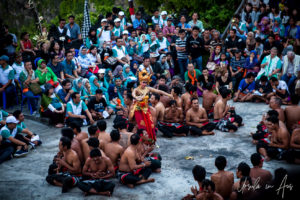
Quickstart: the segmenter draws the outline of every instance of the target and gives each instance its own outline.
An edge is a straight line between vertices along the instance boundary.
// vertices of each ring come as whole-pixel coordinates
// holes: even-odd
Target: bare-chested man
[[[98,140],[99,134],[98,129],[96,125],[92,125],[88,127],[89,137],[90,135],[90,137],[81,141],[81,145],[83,152],[84,156],[84,160],[85,160],[89,157],[90,151],[94,148],[100,148],[100,143],[99,138]],[[90,140],[95,138],[96,140],[94,141],[97,141],[97,144],[91,145],[89,143]],[[106,156],[104,152],[101,149],[101,152],[102,156]]]
[[[215,185],[213,181],[206,179],[205,179],[202,184],[203,192],[197,195],[196,198],[198,200],[223,200],[223,198],[220,194],[215,191]]]
[[[218,156],[215,161],[215,166],[217,167],[218,171],[217,173],[212,174],[211,179],[214,183],[216,188],[216,192],[220,194],[224,199],[228,199],[229,198],[232,191],[232,187],[234,183],[234,175],[232,172],[224,170],[226,166],[227,162],[225,157],[223,156]]]
[[[250,177],[256,181],[259,185],[264,187],[266,183],[270,182],[272,179],[272,175],[270,171],[263,169],[262,170],[263,164],[263,159],[259,153],[255,153],[251,155],[251,162],[253,166],[250,171]]]
[[[199,135],[197,136],[206,135],[212,135],[214,134],[213,130],[215,127],[215,125],[214,124],[209,122],[205,109],[200,107],[198,98],[192,98],[191,103],[192,104],[190,109],[187,111],[186,116],[186,124],[190,126],[190,134],[193,135]]]
[[[290,143],[290,148],[292,148],[288,151],[285,159],[290,163],[293,163],[300,164],[300,127],[298,124],[298,127],[294,129],[294,131],[292,133]]]
[[[183,113],[181,107],[179,107],[178,108],[177,103],[175,100],[171,100],[170,103],[170,107],[165,110],[165,113],[164,120],[165,121],[157,123],[159,124],[158,129],[162,132],[165,137],[173,137],[173,135],[178,136],[187,136],[187,135],[189,131],[189,127],[184,125],[183,122],[184,118]]]
[[[171,93],[173,97],[177,104],[177,107],[182,108],[182,99],[180,98],[181,92],[180,88],[178,87],[174,87],[171,89]]]
[[[122,184],[126,185],[131,188],[132,188],[136,185],[142,184],[155,181],[155,179],[149,177],[153,171],[148,167],[152,164],[150,163],[152,162],[148,161],[141,160],[140,154],[137,151],[139,147],[140,143],[140,139],[139,135],[135,134],[130,136],[130,140],[131,144],[129,146],[125,151],[122,156],[120,161],[119,170],[120,174],[119,179]],[[141,163],[139,164],[136,163]]]
[[[208,116],[213,114],[214,109],[213,106],[217,98],[217,95],[215,93],[214,94],[212,89],[213,87],[213,83],[209,82],[206,85],[206,90],[203,91],[203,107],[206,111]]]
[[[241,181],[242,177],[246,177],[250,175],[250,170],[251,170],[249,165],[248,164],[244,162],[240,162],[237,168],[236,172],[236,176],[239,180],[237,181],[233,184],[233,188],[231,189],[235,190],[239,189],[240,185],[240,181]]]
[[[84,164],[84,157],[80,142],[75,138],[74,137],[74,133],[72,129],[70,128],[63,128],[61,131],[62,136],[67,137],[71,140],[71,149],[75,151],[77,154],[81,163]]]
[[[70,127],[73,131],[75,135],[75,140],[76,138],[79,142],[80,144],[81,142],[81,141],[87,138],[88,138],[88,134],[87,133],[82,131],[80,126],[79,124],[75,122],[71,122],[70,125]]]
[[[82,174],[87,177],[84,178],[89,179],[107,179],[115,176],[115,171],[113,165],[111,161],[108,157],[103,157],[99,149],[97,148],[91,150],[90,155],[86,161],[82,171]]]
[[[152,106],[149,105],[150,112],[152,116],[152,120],[154,125],[156,126],[157,124],[157,118],[156,109]]]
[[[165,109],[165,107],[161,101],[160,103],[160,95],[155,93],[154,92],[151,96],[150,101],[153,107],[155,108],[156,112],[156,117],[157,121],[163,121],[164,117]]]
[[[231,122],[226,116],[230,115],[229,111],[234,108],[230,108],[227,104],[227,101],[231,99],[231,91],[225,87],[222,87],[218,89],[221,96],[221,98],[215,103],[214,108],[214,121],[216,124],[216,129],[227,132],[233,132],[237,130],[238,128],[238,123],[235,122],[231,123]]]
[[[55,157],[55,162],[57,166],[57,173],[52,174],[48,173],[50,174],[46,177],[46,180],[49,184],[62,187],[62,191],[63,193],[68,191],[71,187],[75,186],[79,180],[77,176],[76,175],[80,174],[81,170],[80,160],[79,159],[76,152],[75,151],[71,149],[71,140],[67,137],[62,137],[60,140],[59,145],[59,149],[61,153],[62,151],[62,158],[57,157],[56,159]]]
[[[90,151],[90,157],[87,159],[82,171],[83,175],[86,180],[79,183],[77,186],[87,194],[94,194],[110,196],[113,192],[115,185],[115,184],[109,181],[105,181],[103,180],[102,179],[107,179],[115,176],[115,171],[111,162],[109,158],[105,157],[102,157],[100,150],[96,148]],[[102,180],[97,180],[98,179],[100,179]]]
[[[268,143],[268,144],[263,141],[259,141],[257,145],[257,151],[263,156],[264,156],[265,160],[268,161],[272,158],[272,159],[281,157],[281,153],[284,149],[288,149],[290,141],[290,135],[285,125],[280,126],[279,123],[279,119],[275,116],[270,116],[267,120],[266,125],[271,134],[270,139],[270,143]]]
[[[300,121],[300,106],[298,105],[299,103],[299,97],[295,95],[292,95],[291,97],[291,101],[292,105],[287,106],[285,109],[286,125],[289,131],[292,132],[292,129],[293,131],[295,125],[297,125]]]
[[[160,95],[160,99],[159,101],[163,104],[165,108],[169,106],[169,102],[173,99],[171,97],[163,95]],[[169,93],[169,89],[168,89],[167,85],[159,85],[158,89],[167,93]]]
[[[191,200],[195,198],[196,196],[202,192],[203,192],[202,184],[205,179],[206,173],[206,172],[205,168],[200,165],[195,165],[192,170],[193,176],[195,181],[197,182],[199,189],[197,189],[197,186],[192,186],[191,189],[192,194],[187,194],[184,198],[183,196],[183,200]]]
[[[197,92],[197,87],[190,84],[191,83],[186,83],[185,86],[186,92],[181,96],[182,102],[182,107],[184,115],[186,114],[187,110],[189,110],[191,106],[191,101],[192,97],[198,97]]]
[[[279,115],[279,117],[278,117],[280,121],[285,122],[285,116],[284,111],[281,107],[282,101],[281,99],[274,96],[272,96],[269,103],[269,107],[272,109],[277,111]]]
[[[125,149],[130,145],[130,138],[132,134],[133,136],[133,133],[127,131],[127,126],[126,122],[122,121],[117,122],[114,126],[114,128],[118,129],[118,130],[120,133],[120,140],[119,144]]]
[[[128,93],[127,93],[124,99],[124,104],[125,102],[126,107],[121,106],[123,107],[122,108],[124,112],[124,116],[128,119],[129,117],[130,111],[132,108],[133,102],[133,98],[132,94]]]
[[[106,144],[112,141],[111,140],[109,133],[108,133],[105,131],[107,127],[106,121],[102,120],[101,120],[97,122],[97,126],[99,130],[99,134],[98,138],[100,142],[100,147],[103,151],[105,144]]]
[[[118,169],[119,163],[119,161],[124,151],[124,148],[119,144],[120,138],[120,134],[118,130],[112,130],[110,134],[112,142],[106,144],[105,147],[105,152],[107,156],[108,157],[109,157],[113,165],[115,170]]]

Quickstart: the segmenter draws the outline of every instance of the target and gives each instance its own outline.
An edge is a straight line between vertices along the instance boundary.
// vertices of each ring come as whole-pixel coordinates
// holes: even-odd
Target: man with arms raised
[[[190,131],[191,135],[199,135],[197,136],[206,135],[212,135],[215,133],[211,131],[215,128],[215,125],[214,124],[209,122],[207,115],[205,110],[199,106],[199,102],[198,98],[192,98],[191,103],[192,103],[191,108],[187,111],[186,116],[186,124],[190,126]]]
[[[158,129],[162,132],[164,136],[168,137],[172,137],[173,135],[178,136],[187,136],[187,135],[189,131],[189,127],[184,125],[183,124],[183,120],[184,118],[181,107],[179,107],[178,108],[177,103],[175,100],[171,100],[170,103],[170,107],[168,107],[165,111],[164,120],[163,122],[159,122]]]
[[[139,147],[140,143],[140,139],[139,135],[135,134],[130,137],[130,139],[131,145],[127,148],[121,158],[119,168],[120,173],[119,178],[120,182],[125,185],[126,185],[131,188],[132,188],[136,185],[142,184],[155,181],[155,179],[148,177],[151,175],[152,171],[149,167],[152,163],[149,161],[145,161],[141,160],[140,156],[137,150]],[[141,163],[142,164],[137,164],[137,162]]]
[[[211,179],[214,183],[216,188],[216,192],[220,194],[224,199],[228,199],[229,198],[232,191],[232,187],[234,183],[234,175],[233,173],[229,171],[225,171],[224,169],[226,166],[227,162],[225,157],[223,156],[218,156],[215,161],[215,166],[217,167],[218,171],[218,172],[213,174],[211,177]]]

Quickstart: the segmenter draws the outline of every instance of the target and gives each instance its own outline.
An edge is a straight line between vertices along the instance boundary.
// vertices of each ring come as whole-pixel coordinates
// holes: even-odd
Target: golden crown
[[[139,72],[139,79],[140,83],[142,81],[147,81],[149,83],[151,80],[151,76],[150,75],[145,68],[143,70]]]

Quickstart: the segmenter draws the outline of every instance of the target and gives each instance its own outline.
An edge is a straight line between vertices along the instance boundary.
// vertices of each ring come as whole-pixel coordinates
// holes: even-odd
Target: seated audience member
[[[57,155],[54,159],[54,163],[49,167],[48,176],[46,177],[46,181],[50,184],[56,186],[62,187],[62,193],[66,192],[71,188],[77,185],[81,177],[81,170],[80,161],[76,152],[71,149],[71,141],[70,139],[66,137],[62,137],[60,140],[59,145],[59,152],[60,157],[58,156]]]
[[[194,194],[189,194],[187,195],[182,199],[187,200],[188,200],[196,198],[198,194],[202,193],[203,191],[203,181],[204,181],[206,176],[206,172],[205,168],[199,165],[195,165],[192,170],[193,176],[195,181],[197,182],[199,189],[197,189],[197,186],[192,186],[191,188],[191,192]]]
[[[94,74],[88,70],[90,69],[93,69],[97,66],[93,64],[87,55],[87,48],[85,46],[81,46],[83,47],[80,47],[78,59],[78,63],[81,67],[80,76],[86,78],[88,78]]]
[[[85,103],[87,103],[88,97],[88,96],[84,87],[83,83],[83,79],[81,78],[76,78],[78,79],[74,79],[72,83],[72,91],[76,92],[80,94],[80,99],[85,101]]]
[[[39,79],[36,75],[33,69],[32,70],[32,65],[31,61],[25,61],[24,64],[24,69],[20,74],[19,78],[21,86],[22,90],[23,89],[22,93],[27,99],[32,107],[33,115],[36,113],[37,107],[37,99],[33,96],[40,94],[42,90],[39,87],[35,88],[32,87],[33,85],[38,86]]]
[[[181,107],[179,107],[178,108],[177,103],[175,100],[171,100],[169,104],[170,104],[170,107],[166,108],[164,115],[164,120],[158,122],[158,129],[162,132],[165,137],[180,136],[187,136],[189,131],[189,127],[184,125],[183,123],[184,119],[183,113]]]
[[[73,55],[71,51],[67,51],[65,54],[66,57],[64,61],[61,62],[61,64],[63,68],[64,77],[67,79],[71,80],[71,81],[77,78],[78,78],[78,74],[77,73],[75,63],[71,60],[73,59]]]
[[[261,78],[255,82],[255,92],[253,94],[256,101],[256,102],[263,101],[267,103],[270,101],[268,101],[271,91],[272,93],[272,87],[269,81],[268,80],[267,76],[261,76]]]
[[[111,140],[112,141],[106,144],[105,145],[104,152],[106,153],[107,157],[109,157],[113,165],[115,170],[117,170],[119,166],[119,162],[124,152],[124,148],[119,144],[120,140],[120,134],[118,130],[112,130],[110,134]]]
[[[197,86],[198,89],[200,85],[200,77],[202,73],[201,72],[199,69],[195,69],[193,64],[189,63],[187,67],[187,71],[186,71],[184,76],[185,78],[185,82],[189,82],[191,85],[196,86]],[[199,93],[198,94],[199,96]]]
[[[245,79],[241,80],[240,84],[239,85],[237,93],[235,95],[234,101],[241,101],[239,102],[251,101],[253,97],[253,94],[255,90],[255,81],[254,83],[255,75],[251,72],[246,75]]]
[[[270,116],[267,120],[267,121],[266,125],[270,133],[271,133],[270,140],[264,141],[259,141],[257,145],[257,152],[261,154],[267,162],[271,159],[281,159],[283,154],[284,150],[288,149],[290,141],[290,135],[286,128],[286,127],[283,123],[279,125],[279,119],[275,116]]]
[[[120,161],[119,170],[120,174],[119,175],[119,179],[122,184],[126,185],[131,188],[132,188],[136,185],[138,185],[150,182],[154,182],[156,180],[153,178],[149,178],[152,172],[151,167],[150,169],[151,162],[149,161],[140,160],[140,157],[138,152],[137,151],[139,147],[140,139],[139,135],[135,134],[133,134],[130,138],[130,144],[123,154]],[[139,160],[141,164],[137,164]]]
[[[214,200],[223,200],[223,197],[215,191],[215,185],[213,181],[206,179],[202,182],[202,186],[203,192],[202,192],[196,196],[196,199],[203,200],[209,199]]]
[[[97,130],[99,142],[100,142],[100,148],[103,149],[104,149],[105,144],[106,144],[110,142],[111,142],[111,138],[109,133],[106,132],[107,125],[106,121],[102,120],[99,120],[97,123],[98,130]]]
[[[92,116],[95,121],[108,117],[107,115],[111,115],[113,112],[113,110],[112,109],[108,109],[107,106],[106,100],[103,98],[103,94],[102,90],[98,89],[97,88],[95,96],[90,98],[88,105],[89,110]],[[104,115],[104,111],[106,115],[105,116]]]
[[[218,171],[217,173],[212,174],[211,179],[211,181],[213,181],[215,185],[215,191],[221,195],[224,199],[228,199],[229,198],[232,191],[232,187],[234,183],[234,175],[232,172],[224,170],[226,166],[227,162],[225,157],[223,156],[218,156],[215,160],[215,166],[217,167]]]
[[[55,87],[55,93],[56,93],[61,89],[61,85],[60,87],[57,76],[55,74],[50,67],[47,67],[45,60],[41,59],[38,62],[38,67],[35,72],[37,79],[38,77],[39,82],[38,82],[42,89],[45,89],[46,84],[48,83]]]
[[[59,60],[59,56],[56,54],[51,54],[51,55],[50,59],[51,58],[50,62],[47,65],[47,67],[51,68],[52,72],[53,71],[57,78],[60,83],[64,80],[63,66],[61,64]]]
[[[65,105],[71,100],[71,96],[74,91],[71,89],[72,85],[70,81],[71,80],[66,79],[62,81],[62,89],[59,90],[57,94],[60,99],[63,103]]]
[[[217,100],[217,96],[213,91],[213,82],[208,82],[206,85],[206,90],[204,90],[203,95],[203,100],[202,105],[203,103],[203,108],[204,108],[208,116],[208,118],[211,118],[211,115],[213,115],[214,108],[213,106],[216,100]]]
[[[221,72],[221,76],[216,78],[216,84],[215,88],[218,94],[220,95],[219,88],[224,86],[225,87],[230,90],[234,89],[233,88],[232,81],[232,79],[228,71],[229,70],[224,70]]]
[[[72,121],[75,121],[83,125],[87,125],[87,120],[86,122],[87,116],[90,123],[90,124],[94,124],[94,121],[91,114],[88,109],[86,105],[80,98],[80,94],[76,92],[73,92],[71,96],[71,100],[67,103],[66,110],[66,115],[67,117],[66,122],[68,126]]]
[[[14,82],[16,85],[16,87],[19,87],[20,85],[19,80],[20,74],[24,69],[24,63],[22,58],[22,54],[21,53],[17,53],[15,57],[15,61],[12,65],[11,67],[14,69],[15,73],[14,78]]]
[[[287,104],[289,93],[288,87],[285,81],[281,80],[279,80],[275,77],[270,78],[270,81],[272,88],[273,89],[271,94],[269,95],[271,96],[275,96],[283,100],[283,104]]]
[[[278,119],[283,122],[287,121],[285,120],[285,116],[284,109],[281,108],[282,101],[280,100],[282,99],[273,96],[270,100],[269,105],[269,106],[272,110],[276,110],[277,111],[279,115],[278,114]]]
[[[4,55],[3,54],[0,58],[0,91],[1,97],[4,91],[6,95],[6,106],[8,107],[13,105],[15,100],[15,91],[16,93],[14,82],[13,82],[15,74],[14,69],[8,64],[9,60],[8,56]],[[2,102],[2,98],[0,98],[1,100]]]
[[[231,99],[231,92],[228,88],[223,87],[219,89],[222,98],[221,98],[215,103],[214,108],[214,121],[216,125],[216,129],[222,131],[229,132],[233,132],[237,131],[238,127],[242,125],[242,118],[238,115],[235,112],[235,108],[227,105],[227,101]]]
[[[52,124],[53,124],[58,128],[62,128],[64,125],[64,116],[65,110],[64,106],[58,97],[54,92],[54,87],[49,83],[48,82],[45,86],[45,92],[42,94],[40,112],[41,112],[41,116],[44,117],[50,118],[51,125]]]
[[[1,129],[4,125],[5,127],[6,122],[4,118],[9,116],[9,113],[4,110],[0,108],[0,127]]]
[[[212,135],[214,134],[213,130],[215,127],[214,123],[210,123],[206,113],[205,109],[200,107],[198,98],[192,98],[191,103],[191,108],[187,111],[186,116],[186,124],[190,126],[190,134],[193,135],[201,136],[202,135]]]
[[[15,150],[14,157],[20,157],[28,154],[28,145],[30,140],[19,133],[27,132],[22,130],[24,129],[16,125],[20,122],[13,116],[10,116],[6,118],[6,124],[5,126],[1,128],[0,135],[2,136],[2,140],[6,142],[4,143],[8,146],[13,146]]]
[[[0,163],[1,165],[4,161],[9,160],[11,159],[14,151],[14,147],[8,143],[7,143],[5,139],[4,141],[2,135],[0,135]]]
[[[293,51],[289,51],[283,58],[282,75],[281,79],[285,81],[291,93],[294,94],[295,82],[295,81],[297,78],[297,69],[300,65],[300,56],[295,54]]]
[[[198,81],[199,81],[200,85],[198,85],[198,95],[201,96],[202,96],[204,91],[207,89],[207,85],[209,82],[213,83],[214,81],[214,77],[211,75],[209,73],[207,68],[204,68],[202,72],[202,76],[201,74],[200,77]]]
[[[259,153],[255,153],[251,155],[251,162],[253,166],[250,171],[250,177],[256,181],[260,186],[264,187],[266,183],[269,183],[272,179],[272,175],[270,171],[263,169],[262,170],[264,160]]]

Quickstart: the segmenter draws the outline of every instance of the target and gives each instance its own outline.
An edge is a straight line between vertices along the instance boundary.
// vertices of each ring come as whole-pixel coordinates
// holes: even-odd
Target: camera
[[[107,31],[109,27],[107,24],[104,28],[105,31]]]

